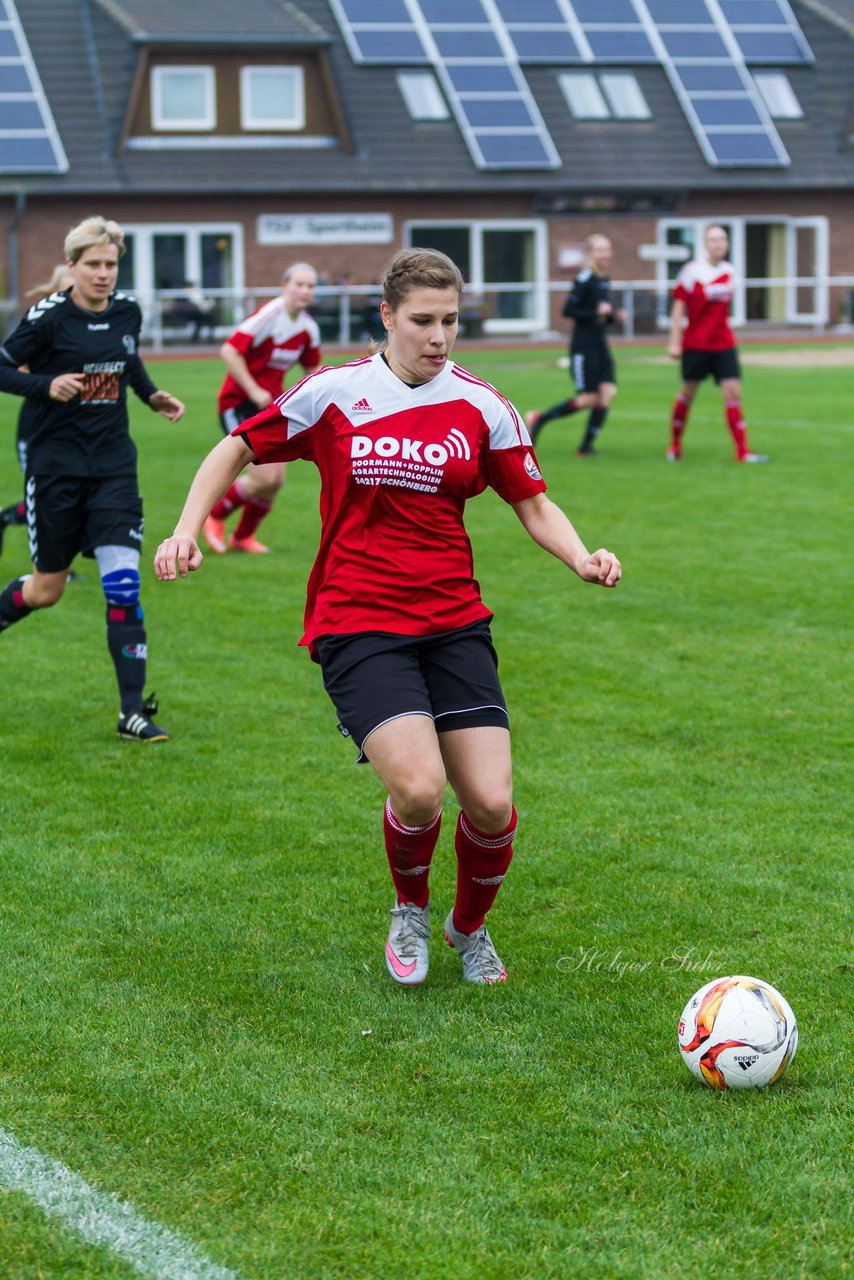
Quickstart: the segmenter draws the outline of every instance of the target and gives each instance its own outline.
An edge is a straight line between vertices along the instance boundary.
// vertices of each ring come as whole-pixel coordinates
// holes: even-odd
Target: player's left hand
[[[179,400],[166,391],[158,390],[149,398],[149,404],[152,409],[171,421],[176,422],[182,418],[185,412],[185,405]]]
[[[578,576],[585,581],[611,588],[615,587],[622,577],[622,567],[619,560],[610,552],[603,548],[592,553],[582,564],[578,570]]]

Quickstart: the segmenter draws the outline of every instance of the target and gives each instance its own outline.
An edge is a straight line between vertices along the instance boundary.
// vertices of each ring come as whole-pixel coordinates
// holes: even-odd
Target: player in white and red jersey
[[[733,265],[726,258],[729,248],[727,232],[720,225],[712,224],[706,228],[704,240],[706,258],[689,261],[680,271],[673,294],[669,356],[681,361],[682,387],[673,407],[671,418],[671,443],[667,455],[668,461],[680,461],[682,457],[682,439],[691,405],[701,383],[709,375],[713,376],[723,395],[727,425],[734,441],[737,462],[757,463],[768,462],[767,456],[750,452],[741,403],[740,365],[734,337],[728,318],[736,281]]]
[[[515,831],[508,720],[489,629],[490,611],[481,599],[463,516],[466,501],[490,486],[511,505],[530,536],[585,581],[614,588],[622,575],[618,559],[603,548],[590,555],[563,512],[547,498],[528,433],[516,410],[497,391],[449,360],[457,331],[462,279],[452,261],[434,250],[412,249],[397,252],[384,275],[381,315],[388,337],[384,351],[338,368],[321,369],[287,392],[270,409],[241,424],[210,453],[197,474],[174,534],[159,546],[154,567],[162,581],[185,576],[203,563],[197,540],[207,511],[247,461],[307,459],[317,465],[321,479],[321,544],[308,584],[303,641],[318,661],[346,737],[351,736],[387,788],[383,833],[396,895],[385,959],[392,977],[404,986],[423,982],[428,970],[429,904],[428,879],[447,780],[462,808],[456,826],[457,888],[454,905],[445,922],[445,938],[462,958],[464,979],[480,983],[504,982],[506,975],[484,921],[511,861]]]
[[[313,300],[317,282],[316,270],[307,263],[294,263],[283,272],[281,294],[251,313],[219,349],[228,371],[217,398],[222,429],[228,434],[241,422],[267,407],[282,391],[285,376],[298,362],[306,372],[321,364],[320,333],[316,322],[305,309]],[[277,462],[254,467],[252,472],[237,479],[211,513],[204,527],[210,549],[221,554],[230,549],[263,554],[269,549],[255,537],[258,526],[270,510],[285,478],[286,464]],[[225,522],[228,516],[242,507],[242,514],[234,532],[226,541]]]

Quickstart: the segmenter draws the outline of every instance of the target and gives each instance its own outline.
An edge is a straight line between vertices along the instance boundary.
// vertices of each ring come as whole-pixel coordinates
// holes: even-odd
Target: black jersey
[[[597,314],[597,308],[601,302],[611,302],[610,283],[609,278],[599,275],[590,268],[584,268],[577,276],[564,305],[562,315],[575,319],[575,325],[572,337],[573,346],[604,343],[607,324],[613,319],[612,315],[602,316]]]
[[[151,381],[138,354],[141,313],[136,299],[122,292],[113,293],[105,310],[93,313],[72,301],[70,290],[55,293],[32,306],[14,332],[0,348],[0,390],[26,396],[35,406],[31,420],[27,467],[29,474],[87,476],[136,474],[136,448],[130,437],[126,397],[128,383],[146,404],[157,389]],[[50,399],[49,390],[52,379],[65,373],[82,373],[86,379],[81,393],[66,404]],[[19,365],[28,365],[30,373],[20,373]]]

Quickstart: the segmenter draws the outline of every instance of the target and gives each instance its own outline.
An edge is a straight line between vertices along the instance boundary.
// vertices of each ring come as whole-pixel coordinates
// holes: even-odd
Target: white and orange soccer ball
[[[683,1059],[694,1076],[714,1089],[748,1089],[764,1087],[779,1080],[795,1057],[798,1041],[797,1023],[791,1008],[783,996],[770,984],[748,976],[731,976],[712,981],[698,990],[685,1007],[678,1024],[678,1042]]]

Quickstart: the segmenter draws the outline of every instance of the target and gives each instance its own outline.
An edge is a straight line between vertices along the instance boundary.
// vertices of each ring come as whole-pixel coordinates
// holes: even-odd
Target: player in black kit
[[[607,324],[624,319],[624,311],[613,307],[607,273],[612,254],[611,242],[605,235],[593,234],[585,242],[587,253],[586,266],[578,273],[561,313],[575,321],[570,348],[571,366],[577,394],[541,412],[531,411],[525,415],[533,443],[548,421],[590,408],[586,431],[576,452],[580,456],[596,455],[595,442],[603,426],[617,389],[614,361],[606,337]]]
[[[144,701],[147,643],[139,597],[139,565],[143,520],[136,470],[136,449],[130,437],[126,397],[128,386],[155,411],[175,422],[183,416],[184,404],[154,386],[138,354],[141,313],[135,298],[116,290],[119,257],[124,250],[124,231],[114,222],[92,216],[69,231],[64,248],[73,285],[36,303],[0,349],[0,389],[39,402],[27,450],[26,503],[33,573],[10,581],[0,594],[0,634],[34,610],[54,606],[64,593],[69,565],[78,552],[96,559],[106,599],[107,641],[117,675],[121,705],[117,731],[122,738],[151,742],[167,740],[170,735],[151,720],[157,709],[152,697]]]

